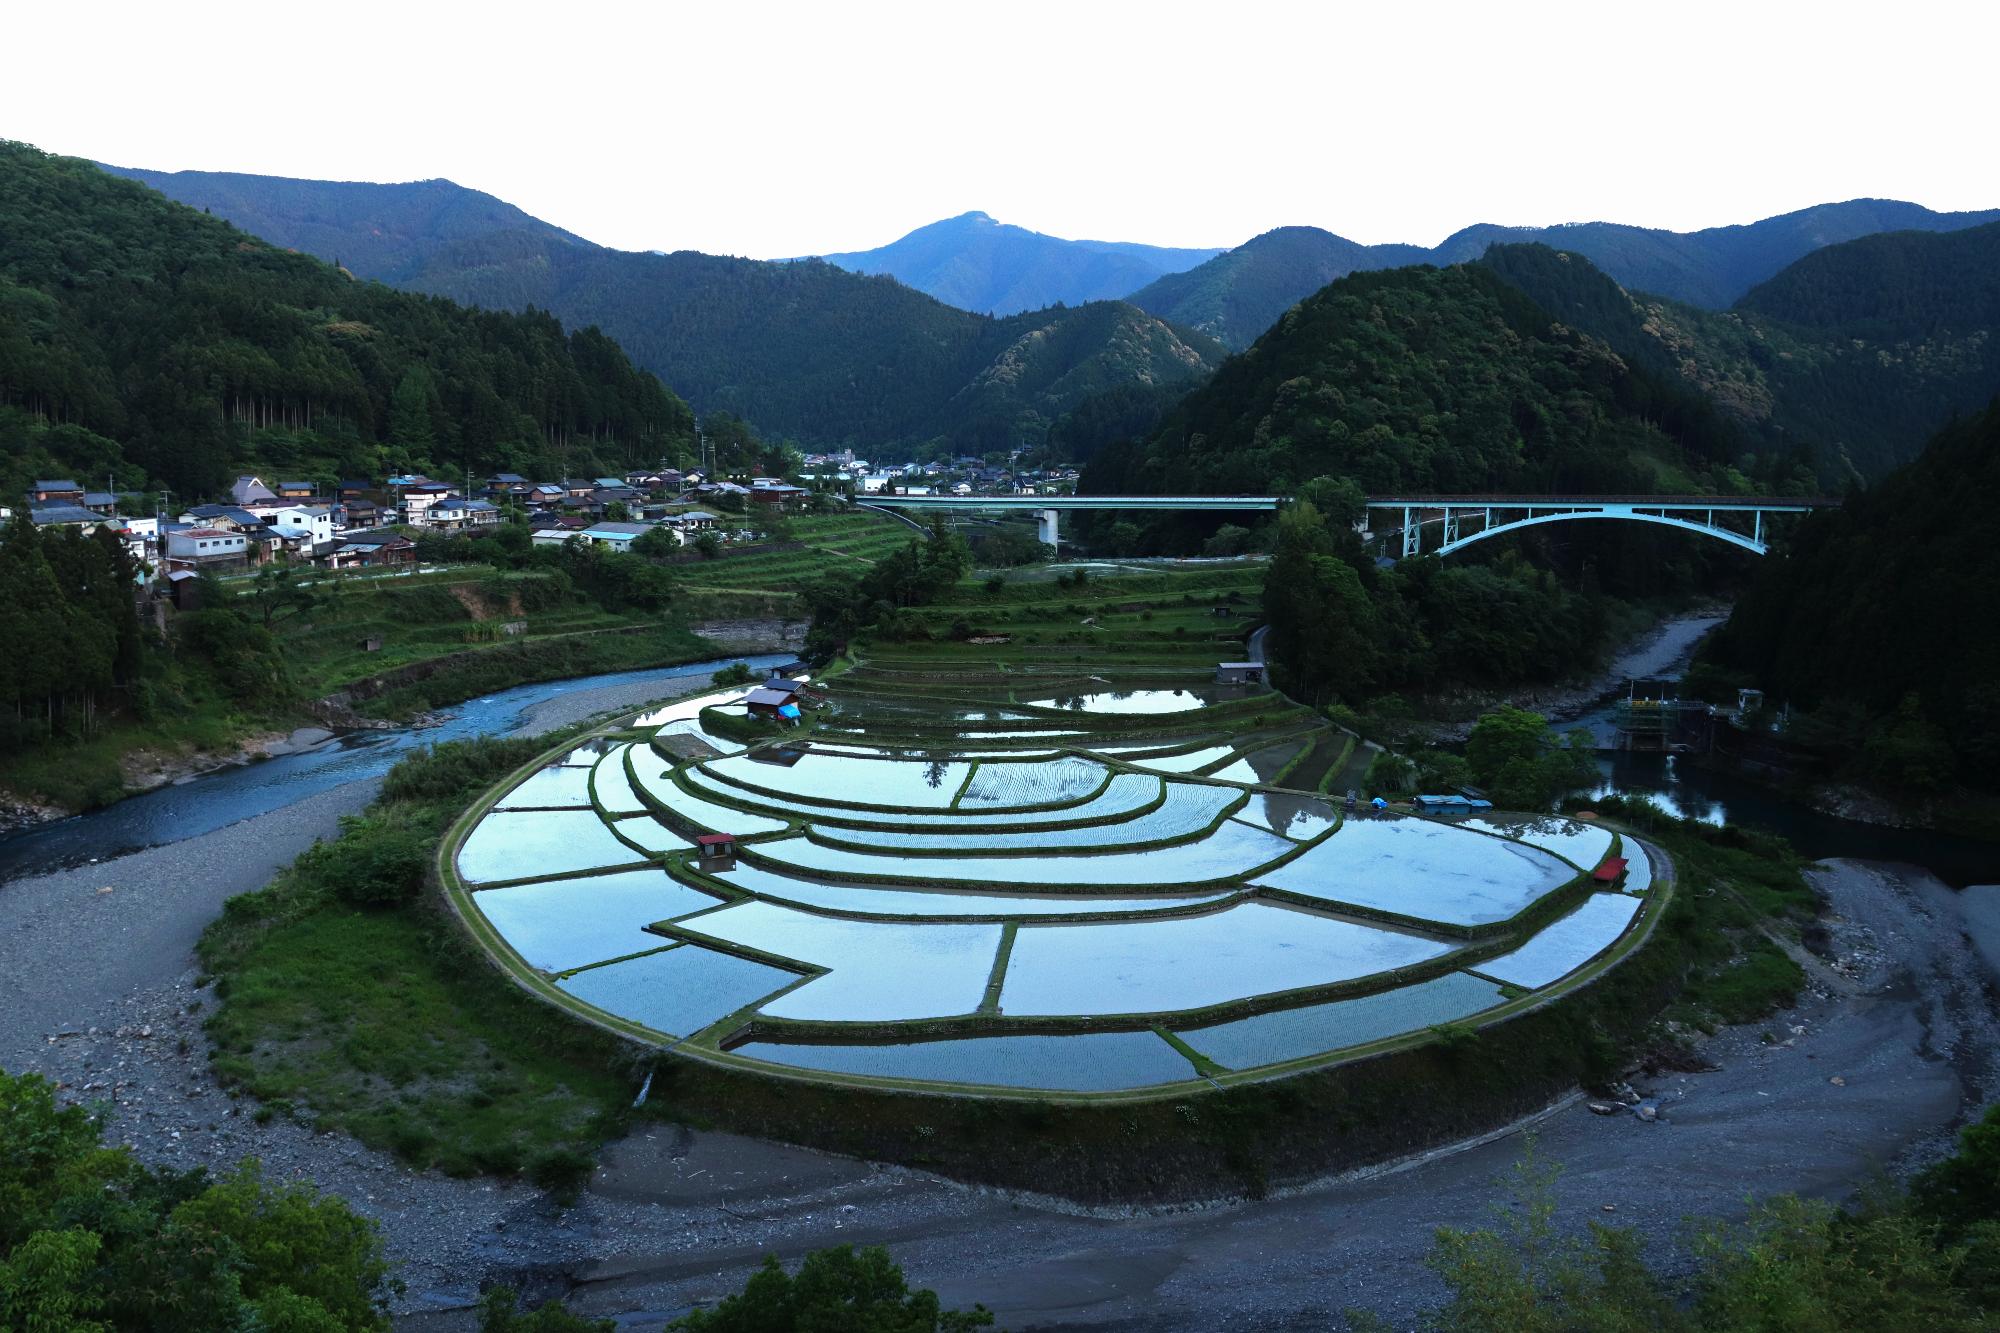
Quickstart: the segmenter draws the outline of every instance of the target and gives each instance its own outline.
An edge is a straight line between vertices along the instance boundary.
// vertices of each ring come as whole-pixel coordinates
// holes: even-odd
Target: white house
[[[427,526],[443,528],[481,527],[498,523],[503,515],[497,506],[484,500],[449,497],[432,504],[424,513],[424,520]]]
[[[191,528],[168,532],[165,550],[170,567],[185,569],[218,566],[234,566],[246,562],[248,555],[248,540],[243,533],[207,528]]]
[[[282,537],[302,542],[308,547],[316,549],[333,541],[335,528],[332,508],[325,506],[295,506],[277,509],[269,518],[268,525]]]

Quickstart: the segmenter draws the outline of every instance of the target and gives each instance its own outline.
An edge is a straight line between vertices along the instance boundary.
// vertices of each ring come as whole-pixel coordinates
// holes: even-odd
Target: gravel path
[[[358,782],[182,843],[6,886],[0,897],[0,1066],[40,1070],[104,1109],[110,1134],[155,1162],[220,1166],[254,1154],[274,1176],[317,1180],[382,1222],[408,1288],[401,1322],[410,1329],[469,1330],[467,1307],[483,1282],[500,1279],[642,1328],[735,1288],[766,1251],[790,1258],[829,1243],[888,1243],[914,1280],[960,1305],[982,1300],[1010,1327],[1197,1329],[1327,1327],[1350,1305],[1403,1319],[1441,1295],[1420,1262],[1436,1225],[1481,1226],[1504,1193],[1496,1184],[1524,1146],[1518,1132],[1400,1169],[1316,1184],[1265,1202],[1126,1217],[1092,1216],[891,1169],[716,1133],[655,1126],[611,1147],[582,1202],[562,1211],[531,1187],[415,1173],[346,1139],[278,1119],[263,1124],[210,1079],[188,949],[225,897],[252,887],[372,796],[373,782]],[[1840,1197],[1877,1167],[1901,1168],[1936,1154],[1967,1110],[1994,1088],[1996,1036],[1986,966],[1966,939],[1952,893],[1920,872],[1836,861],[1815,873],[1836,907],[1831,963],[1809,960],[1813,985],[1797,1009],[1761,1027],[1726,1031],[1707,1046],[1717,1071],[1634,1081],[1660,1098],[1667,1124],[1595,1116],[1574,1103],[1535,1126],[1540,1156],[1566,1166],[1557,1194],[1567,1223],[1606,1218],[1641,1229],[1668,1263],[1684,1216],[1737,1211],[1745,1194],[1793,1190]],[[580,690],[539,705],[532,729],[652,701]]]

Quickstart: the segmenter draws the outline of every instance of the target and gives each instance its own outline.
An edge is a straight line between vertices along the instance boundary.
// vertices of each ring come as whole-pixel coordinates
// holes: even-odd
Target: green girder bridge
[[[1578,496],[1492,495],[1374,495],[1367,499],[1367,532],[1399,539],[1402,558],[1425,554],[1425,530],[1436,527],[1441,539],[1427,553],[1447,556],[1480,540],[1558,522],[1603,519],[1662,525],[1717,539],[1759,555],[1768,554],[1767,519],[1839,505],[1835,499],[1648,495]],[[1173,496],[1151,495],[1087,496],[961,496],[876,494],[858,502],[894,512],[911,509],[950,512],[1034,511],[1041,541],[1059,546],[1059,515],[1063,510],[1128,511],[1278,511],[1289,501],[1282,496]],[[1376,525],[1380,516],[1393,521],[1380,529]]]

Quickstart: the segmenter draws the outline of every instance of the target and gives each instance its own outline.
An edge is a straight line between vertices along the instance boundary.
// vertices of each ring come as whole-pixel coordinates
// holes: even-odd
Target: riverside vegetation
[[[456,567],[434,574],[378,579],[268,566],[252,578],[203,578],[196,609],[173,616],[163,632],[133,616],[131,563],[108,532],[81,539],[65,531],[40,532],[22,516],[0,531],[0,622],[11,642],[43,644],[43,652],[14,655],[0,673],[0,752],[11,792],[77,810],[115,800],[127,792],[129,755],[172,757],[195,751],[228,753],[243,737],[311,722],[309,701],[400,669],[436,663],[425,675],[358,700],[359,710],[392,719],[497,688],[553,678],[674,664],[715,654],[672,610],[674,582],[657,564],[592,548],[530,548],[524,528],[503,528],[481,551],[502,563]],[[500,635],[501,623],[519,623],[520,632]],[[363,639],[380,640],[380,651],[364,651]]]

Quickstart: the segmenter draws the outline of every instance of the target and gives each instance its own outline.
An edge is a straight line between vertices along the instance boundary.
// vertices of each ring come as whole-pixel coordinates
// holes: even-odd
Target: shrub
[[[365,818],[348,817],[345,836],[337,842],[316,844],[300,861],[312,860],[307,873],[325,879],[342,899],[363,906],[389,905],[411,901],[422,892],[435,836],[417,828],[385,824]]]

